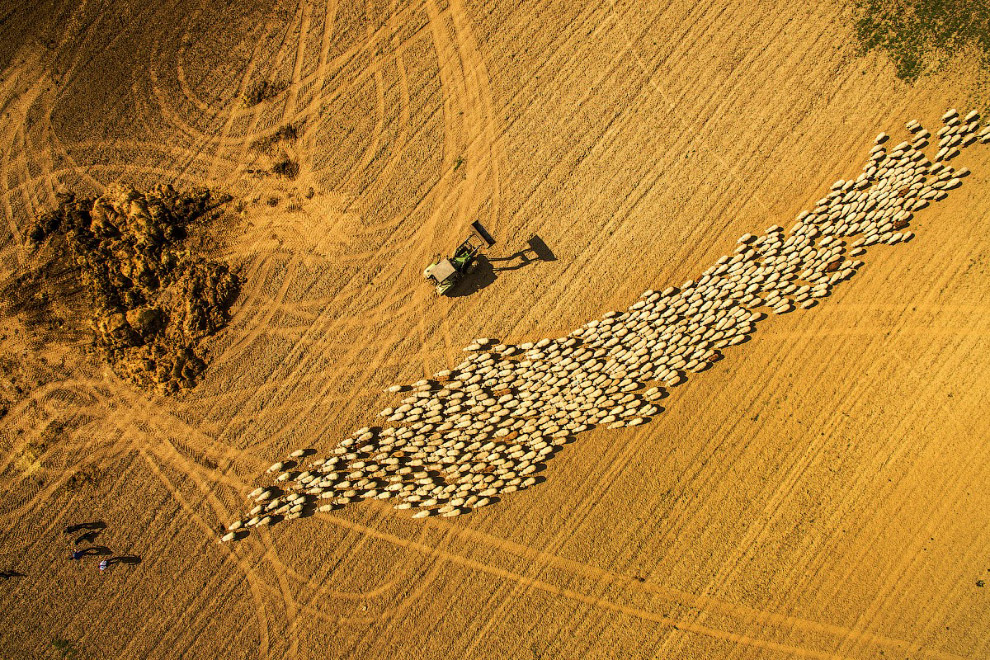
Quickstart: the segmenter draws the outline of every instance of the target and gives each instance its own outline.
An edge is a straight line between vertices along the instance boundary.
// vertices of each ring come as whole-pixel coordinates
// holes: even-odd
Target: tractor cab
[[[477,257],[483,249],[493,246],[496,242],[479,222],[475,220],[472,224],[472,233],[456,248],[451,256],[446,258],[436,255],[430,265],[423,271],[423,275],[426,280],[435,286],[438,295],[444,295],[460,282],[466,274],[472,272]]]

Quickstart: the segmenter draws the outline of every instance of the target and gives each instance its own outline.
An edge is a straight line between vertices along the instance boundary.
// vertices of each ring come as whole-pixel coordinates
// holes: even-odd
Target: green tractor
[[[471,273],[478,257],[482,250],[495,244],[495,240],[480,222],[476,221],[471,224],[472,232],[454,251],[453,255],[442,260],[439,254],[435,256],[431,264],[423,271],[423,277],[434,286],[439,296],[448,292],[462,280],[465,274]]]

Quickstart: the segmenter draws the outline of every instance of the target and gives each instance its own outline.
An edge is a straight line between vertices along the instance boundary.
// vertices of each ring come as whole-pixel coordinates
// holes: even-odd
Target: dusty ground
[[[0,154],[1,276],[9,277],[26,258],[25,231],[62,189],[96,193],[113,181],[217,186],[247,201],[224,258],[243,268],[245,284],[227,332],[208,345],[211,365],[194,391],[179,397],[148,397],[83,351],[84,337],[40,341],[14,318],[3,319],[0,569],[22,574],[0,582],[0,655],[12,658],[553,658],[982,658],[990,655],[989,557],[986,419],[990,332],[990,155],[976,146],[964,158],[974,174],[943,203],[918,215],[915,241],[872,257],[860,275],[814,310],[772,319],[714,369],[674,391],[659,419],[640,428],[584,434],[548,466],[545,483],[464,518],[414,521],[377,502],[278,526],[234,546],[216,546],[217,526],[232,520],[264,466],[298,446],[324,450],[394,400],[380,390],[453,365],[472,336],[518,341],[558,336],[608,309],[623,309],[644,290],[682,282],[730,251],[739,234],[789,220],[820,197],[834,179],[855,174],[874,135],[916,117],[931,127],[946,106],[971,107],[975,66],[963,57],[937,76],[907,87],[881,55],[855,56],[848,8],[836,2],[468,3],[431,1],[407,3],[258,3],[221,11],[209,3],[44,3],[0,12]],[[476,217],[500,240],[491,256],[510,256],[538,233],[558,258],[503,273],[471,296],[438,300],[418,275],[434,252],[451,248]],[[105,520],[95,543],[142,560],[99,575],[94,557],[69,563],[66,524]],[[260,174],[272,157],[251,146],[288,123],[300,126],[298,138],[277,147],[300,165],[296,179]],[[254,106],[243,100],[260,80],[283,90]]]

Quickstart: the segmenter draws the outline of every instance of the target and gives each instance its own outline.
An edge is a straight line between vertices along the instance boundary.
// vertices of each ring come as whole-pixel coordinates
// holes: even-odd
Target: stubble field
[[[990,580],[990,457],[985,424],[990,356],[990,158],[981,144],[959,157],[974,173],[948,199],[918,214],[911,243],[873,251],[860,274],[813,309],[771,318],[713,369],[672,390],[663,414],[641,427],[583,433],[547,465],[544,482],[463,517],[414,521],[385,502],[368,502],[263,529],[238,543],[217,545],[218,530],[237,517],[266,467],[300,446],[324,452],[398,398],[382,390],[456,365],[474,336],[516,343],[560,336],[609,310],[624,310],[645,290],[680,284],[732,252],[739,234],[791,223],[839,178],[855,177],[878,131],[899,135],[912,117],[933,129],[945,108],[971,109],[978,62],[960,56],[941,72],[907,86],[881,54],[857,55],[850,8],[838,3],[764,2],[336,3],[214,5],[206,2],[42,4],[0,17],[0,273],[6,281],[31,261],[27,228],[65,189],[97,194],[114,181],[214,187],[234,196],[215,255],[236,266],[244,281],[228,327],[208,343],[209,367],[193,391],[170,397],[140,391],[85,351],[86,336],[44,336],[13,314],[2,319],[5,393],[11,403],[0,423],[0,567],[23,574],[0,581],[0,656],[104,658],[978,658],[990,656],[988,593],[977,581]],[[439,299],[420,277],[433,254],[453,247],[476,218],[499,240],[488,256],[509,258],[537,234],[557,257],[498,272],[470,295]],[[93,559],[70,563],[65,525],[103,519],[98,543],[142,560],[100,574]],[[279,153],[299,165],[296,178],[263,174]],[[298,135],[267,151],[257,145],[288,124]],[[244,102],[262,81],[272,86],[260,104]]]

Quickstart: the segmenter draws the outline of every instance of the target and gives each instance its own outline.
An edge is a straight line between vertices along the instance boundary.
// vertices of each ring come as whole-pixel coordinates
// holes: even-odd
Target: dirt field
[[[115,376],[76,334],[56,342],[13,318],[1,318],[0,521],[0,570],[18,573],[0,582],[0,658],[990,658],[990,546],[986,388],[990,371],[990,147],[976,144],[958,160],[974,172],[948,199],[918,214],[911,243],[872,252],[861,274],[813,309],[770,319],[720,364],[671,392],[662,415],[644,427],[584,433],[548,465],[543,483],[458,519],[413,520],[384,503],[370,502],[272,527],[235,544],[217,545],[218,530],[239,515],[267,465],[301,446],[325,452],[397,399],[381,390],[456,365],[473,336],[516,343],[563,335],[605,311],[626,309],[644,291],[679,284],[733,251],[738,235],[774,224],[788,226],[839,178],[855,177],[878,131],[899,135],[912,117],[933,129],[945,108],[972,109],[977,64],[966,57],[908,87],[881,54],[856,56],[849,7],[837,2],[467,2],[242,4],[236,10],[180,1],[130,4],[121,0],[0,10],[0,275],[5,281],[31,259],[25,232],[63,189],[95,194],[114,181],[212,186],[244,201],[221,255],[244,275],[228,329],[207,344],[210,365],[191,393],[154,397]],[[434,253],[452,248],[478,217],[499,241],[490,257],[510,257],[537,234],[557,257],[494,274],[469,296],[438,299],[419,274]],[[69,562],[70,523],[104,520],[94,543],[141,560],[99,573],[96,556]],[[300,167],[295,178],[264,173],[282,156]],[[298,136],[257,147],[288,124]]]

